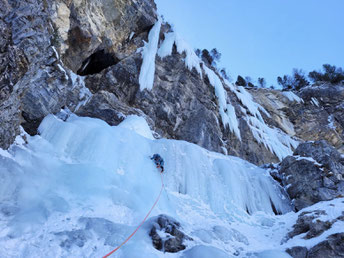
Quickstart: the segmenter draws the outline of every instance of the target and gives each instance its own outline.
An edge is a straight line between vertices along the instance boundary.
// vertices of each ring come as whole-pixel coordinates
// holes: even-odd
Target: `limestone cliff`
[[[268,89],[250,90],[230,84],[219,75],[216,70],[200,60],[193,60],[194,66],[188,64],[188,59],[196,57],[192,49],[179,39],[171,40],[173,31],[167,23],[162,24],[158,40],[158,49],[172,41],[171,52],[163,56],[156,53],[154,81],[153,88],[141,90],[139,78],[142,68],[143,50],[149,42],[149,34],[157,19],[156,7],[154,1],[109,1],[105,0],[89,1],[33,0],[35,1],[2,1],[1,8],[0,28],[4,36],[1,40],[0,117],[0,146],[5,149],[13,142],[21,125],[29,134],[35,134],[40,121],[49,113],[56,113],[62,108],[67,108],[79,115],[100,118],[112,125],[119,124],[127,114],[137,114],[144,116],[158,137],[180,139],[195,143],[210,150],[238,156],[256,164],[276,162],[291,154],[298,143],[307,140],[316,140],[325,139],[341,151],[343,147],[342,86],[333,87],[328,85],[312,86],[297,94],[304,99],[297,101],[291,100],[282,92]],[[336,98],[331,98],[332,94],[336,94]]]

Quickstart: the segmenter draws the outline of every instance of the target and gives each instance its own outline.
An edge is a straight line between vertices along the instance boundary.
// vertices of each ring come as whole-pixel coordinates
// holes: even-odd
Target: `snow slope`
[[[261,251],[287,258],[280,243],[295,220],[297,215],[290,212],[289,201],[284,197],[279,186],[274,182],[267,172],[241,159],[207,151],[196,145],[181,141],[161,139],[154,140],[148,126],[142,118],[131,116],[118,126],[112,127],[97,119],[79,117],[72,115],[65,121],[49,114],[43,121],[39,128],[40,135],[32,137],[26,135],[28,144],[14,144],[9,151],[0,151],[0,257],[101,257],[119,245],[138,225],[151,207],[160,190],[160,175],[149,157],[154,153],[160,153],[165,160],[164,182],[166,187],[161,198],[151,216],[166,214],[181,222],[184,232],[195,240],[187,242],[187,250],[174,254],[165,254],[153,248],[148,234],[152,221],[148,221],[129,242],[111,257],[229,257],[233,255],[259,257]],[[272,202],[276,210],[287,215],[275,216],[271,206]]]

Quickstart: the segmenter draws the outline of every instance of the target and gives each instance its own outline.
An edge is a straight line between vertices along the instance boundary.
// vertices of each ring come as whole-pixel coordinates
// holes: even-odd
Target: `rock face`
[[[321,258],[343,257],[344,257],[344,233],[337,233],[339,234],[334,234],[330,236],[326,240],[322,242],[310,249],[308,253],[308,257]]]
[[[301,90],[300,94],[305,101],[312,101],[312,98],[316,100],[328,113],[332,115],[334,121],[338,123],[343,127],[344,127],[344,82],[340,83],[342,84],[334,85],[326,83],[319,83],[313,87],[308,87]]]
[[[281,177],[281,182],[283,186],[287,187],[287,191],[294,203],[296,210],[299,210],[318,202],[332,199],[344,195],[344,162],[342,157],[339,152],[325,141],[318,141],[314,142],[307,142],[299,145],[295,151],[293,156],[289,156],[280,163],[279,173]]]
[[[85,1],[56,1],[52,0],[44,1],[5,1],[0,2],[0,29],[2,36],[0,43],[0,142],[0,148],[8,148],[20,131],[20,125],[29,133],[33,135],[37,133],[37,128],[42,119],[48,114],[58,112],[62,107],[66,107],[75,112],[87,101],[91,94],[83,83],[83,79],[75,75],[73,71],[83,74],[92,73],[95,67],[106,64],[102,69],[117,62],[126,53],[131,53],[136,51],[139,45],[143,45],[143,40],[156,19],[155,5],[153,1]],[[127,44],[127,38],[132,37],[131,43]]]
[[[180,229],[181,227],[179,223],[170,217],[163,215],[159,215],[152,227],[149,234],[152,239],[153,245],[155,248],[161,251],[175,253],[185,249],[186,247],[183,242],[186,240],[193,240],[183,233]],[[163,233],[166,237],[160,237]]]
[[[116,63],[124,57],[136,51],[138,45],[142,45],[142,34],[145,36],[155,22],[157,17],[155,4],[153,0],[126,1],[122,0],[113,1],[109,0],[98,0],[96,1],[55,1],[52,8],[54,12],[52,21],[55,29],[55,38],[56,44],[61,53],[63,62],[73,71],[83,75],[92,74],[92,66],[94,61],[99,60],[98,66],[103,63],[108,58],[110,59],[108,64],[105,68]]]
[[[298,143],[289,137],[294,136],[301,140],[316,140],[325,139],[338,149],[343,147],[342,102],[342,86],[329,88],[328,84],[305,89],[298,94],[304,98],[304,103],[297,103],[289,100],[280,91],[266,90],[250,90],[255,102],[246,90],[230,84],[220,76],[218,80],[224,88],[225,99],[221,100],[219,90],[214,85],[214,79],[211,74],[219,75],[216,69],[201,61],[199,69],[191,69],[185,62],[189,57],[187,51],[180,51],[175,44],[170,55],[163,58],[156,56],[155,65],[154,85],[152,90],[140,90],[139,83],[142,61],[140,50],[148,40],[148,34],[157,20],[156,6],[153,0],[124,0],[66,1],[58,0],[36,1],[5,1],[1,2],[0,30],[4,36],[0,42],[0,112],[0,148],[7,148],[19,133],[20,125],[31,135],[37,134],[37,128],[43,117],[50,113],[56,113],[64,106],[79,115],[100,118],[112,125],[118,125],[127,115],[138,114],[145,117],[157,136],[188,141],[213,151],[237,156],[256,164],[277,162],[293,151]],[[161,28],[158,43],[159,48],[163,43],[166,33],[171,31],[171,27],[164,23]],[[221,113],[228,113],[232,121],[230,127],[223,122]],[[317,98],[319,103],[317,107],[313,98]],[[336,94],[336,98],[330,98],[331,94]]]
[[[271,124],[276,125],[290,135],[301,139],[305,141],[326,140],[333,146],[337,148],[340,152],[344,153],[344,127],[343,118],[344,111],[344,89],[343,84],[335,85],[323,83],[319,83],[302,89],[297,94],[302,98],[298,101],[292,98],[288,98],[288,92],[283,92],[275,90],[267,89],[249,90],[254,97],[255,101],[262,105],[272,116]]]
[[[310,239],[315,238],[319,236],[332,227],[335,222],[344,221],[344,212],[339,216],[330,220],[323,220],[327,215],[326,210],[315,210],[313,211],[306,211],[301,213],[298,218],[296,223],[293,227],[293,231],[289,232],[287,239],[292,238],[301,234],[305,234],[304,239]],[[292,257],[297,258],[317,257],[316,258],[344,257],[344,233],[336,233],[328,236],[325,241],[321,242],[309,249],[299,246],[291,248],[286,250]]]
[[[322,215],[326,215],[326,212],[322,210],[317,210],[312,212],[306,211],[308,212],[303,212],[300,214],[296,223],[293,227],[293,231],[288,234],[289,239],[295,237],[293,236],[299,235],[303,233],[307,234],[302,238],[306,239],[310,239],[316,237],[320,235],[331,227],[333,223],[337,221],[338,219],[334,220],[333,222],[331,221],[327,221],[315,220],[318,218]]]
[[[287,249],[287,252],[294,258],[306,258],[310,257],[315,258],[323,258],[344,257],[344,233],[338,233],[330,236],[324,241],[316,245],[309,250],[306,249],[308,248],[302,247],[294,247],[290,249]]]
[[[140,91],[138,80],[142,63],[142,57],[138,50],[144,46],[144,41],[148,41],[148,33],[157,20],[155,1],[110,1],[106,0],[90,1],[72,1],[48,0],[43,3],[39,1],[2,1],[0,28],[4,36],[1,42],[1,70],[0,119],[1,123],[0,136],[0,148],[7,148],[19,133],[20,125],[31,135],[37,134],[37,128],[43,117],[50,113],[57,113],[63,106],[80,115],[100,118],[112,125],[116,125],[124,119],[126,115],[137,114],[145,117],[156,134],[164,137],[189,141],[211,150],[238,156],[257,164],[279,160],[274,153],[255,139],[246,119],[245,109],[237,96],[229,88],[225,88],[228,103],[232,103],[241,135],[241,139],[222,123],[219,111],[219,102],[216,93],[207,76],[201,77],[199,73],[186,67],[184,61],[186,53],[179,53],[174,46],[173,54],[162,59],[156,56],[155,80],[153,90]],[[159,45],[163,42],[165,32],[170,31],[170,25],[164,24],[161,29]],[[212,67],[202,67],[203,72]]]

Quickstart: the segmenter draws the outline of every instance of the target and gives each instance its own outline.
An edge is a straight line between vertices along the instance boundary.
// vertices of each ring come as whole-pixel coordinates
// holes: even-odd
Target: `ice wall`
[[[153,140],[142,118],[132,116],[120,126],[112,127],[99,119],[83,118],[72,115],[65,121],[49,114],[43,121],[39,128],[40,135],[28,137],[28,145],[14,146],[5,154],[0,156],[0,176],[1,180],[0,201],[0,236],[5,242],[0,241],[0,250],[10,252],[14,256],[20,257],[25,255],[13,250],[30,250],[34,253],[41,248],[38,234],[46,241],[53,236],[61,238],[80,226],[80,219],[85,217],[102,218],[118,225],[117,238],[109,243],[115,245],[143,218],[159,193],[161,185],[159,173],[149,157],[158,152],[165,160],[165,191],[152,216],[163,213],[168,214],[185,224],[192,224],[202,212],[206,211],[219,220],[231,222],[259,211],[269,214],[273,213],[272,204],[278,212],[284,213],[290,210],[288,202],[283,196],[279,187],[273,181],[266,171],[238,158],[226,156],[208,151],[196,145],[181,141],[163,139]],[[37,247],[29,247],[25,237],[35,239]],[[90,255],[99,255],[99,250],[92,251],[89,247],[84,250]],[[68,254],[66,250],[54,242],[57,249]],[[11,242],[18,244],[18,249],[11,249]],[[111,246],[105,246],[104,252],[110,250]],[[150,244],[144,233],[142,238]],[[150,248],[147,252],[151,254],[155,249]],[[93,237],[85,235],[83,239],[87,239]],[[52,247],[44,247],[49,251]]]

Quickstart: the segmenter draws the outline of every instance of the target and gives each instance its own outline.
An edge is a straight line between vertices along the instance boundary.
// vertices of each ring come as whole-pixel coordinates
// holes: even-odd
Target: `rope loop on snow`
[[[124,241],[117,247],[113,250],[104,256],[102,257],[105,258],[106,258],[113,254],[115,252],[126,243],[128,242],[130,238],[134,236],[135,234],[143,224],[149,216],[152,211],[158,202],[159,200],[164,187],[163,178],[162,173],[160,173],[161,177],[161,189],[159,194],[153,205],[143,220],[139,225],[128,238]]]

